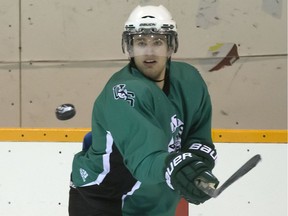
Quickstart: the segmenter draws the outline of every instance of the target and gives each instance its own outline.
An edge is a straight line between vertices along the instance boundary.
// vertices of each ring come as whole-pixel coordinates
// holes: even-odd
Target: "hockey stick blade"
[[[202,179],[200,178],[195,181],[196,186],[205,193],[211,197],[215,198],[220,195],[223,191],[240,178],[246,174],[258,164],[261,160],[261,155],[257,154],[250,159],[243,165],[230,177],[222,184],[223,185],[216,189],[212,183],[206,182]]]

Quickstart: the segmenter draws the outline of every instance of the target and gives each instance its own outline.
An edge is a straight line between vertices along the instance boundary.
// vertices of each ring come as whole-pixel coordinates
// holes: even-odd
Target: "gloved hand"
[[[215,164],[215,160],[217,159],[217,152],[213,144],[211,143],[205,143],[207,144],[199,143],[193,143],[189,145],[188,144],[189,148],[186,151],[190,152],[200,157],[205,163],[209,168],[209,170],[211,170],[213,169]]]
[[[208,166],[204,163],[202,159],[196,155],[190,152],[181,152],[177,153],[172,153],[167,157],[166,162],[167,166],[165,176],[168,186],[176,191],[184,198],[189,202],[197,205],[206,201],[211,198],[211,197],[206,194],[197,187],[195,183],[200,179],[204,180],[207,182],[215,184],[215,188],[219,184],[218,180],[212,173]]]

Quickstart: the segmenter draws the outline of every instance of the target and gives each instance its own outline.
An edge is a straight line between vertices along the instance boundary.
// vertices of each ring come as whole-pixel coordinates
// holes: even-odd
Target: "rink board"
[[[0,185],[0,215],[9,216],[18,216],[20,211],[22,216],[40,215],[45,216],[67,216],[69,180],[73,155],[81,149],[81,139],[88,129],[53,129],[33,129],[35,134],[33,142],[32,129],[15,129],[14,138],[7,139],[14,130],[0,129],[0,156],[1,160],[0,167],[1,172]],[[252,156],[261,153],[263,160],[257,167],[225,191],[217,198],[198,206],[193,205],[182,202],[178,210],[177,216],[204,216],[219,215],[224,216],[228,215],[251,216],[257,215],[266,216],[274,215],[287,216],[287,131],[253,131],[247,131],[246,136],[244,131],[238,131],[244,141],[240,142],[220,142],[219,139],[228,138],[232,134],[237,134],[237,131],[214,130],[214,139],[219,155],[214,173],[222,183],[237,169]],[[274,137],[274,142],[257,142],[255,137],[263,137],[263,133],[266,137]],[[30,137],[31,141],[19,141],[17,136],[18,132],[23,137]],[[46,140],[39,141],[38,133],[45,134]],[[244,139],[250,137],[255,142],[248,142]],[[62,134],[65,139],[71,139],[65,141],[61,140]],[[55,140],[58,135],[59,141]]]

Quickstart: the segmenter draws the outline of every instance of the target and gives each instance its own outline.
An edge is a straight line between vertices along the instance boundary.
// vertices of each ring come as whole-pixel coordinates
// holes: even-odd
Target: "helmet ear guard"
[[[178,36],[177,32],[176,23],[173,19],[170,13],[164,6],[160,5],[161,6],[137,6],[131,13],[129,17],[124,26],[124,31],[122,35],[122,49],[123,53],[129,54],[131,57],[133,42],[133,36],[141,34],[145,35],[154,34],[167,35],[167,44],[169,49],[169,53],[172,54],[173,52],[176,53],[178,48]]]

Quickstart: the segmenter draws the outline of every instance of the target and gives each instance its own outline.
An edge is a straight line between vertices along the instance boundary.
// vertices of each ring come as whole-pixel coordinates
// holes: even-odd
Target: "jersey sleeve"
[[[199,91],[199,95],[202,95],[199,99],[198,106],[195,110],[195,113],[193,113],[193,119],[190,120],[189,131],[188,137],[186,141],[186,148],[189,147],[189,143],[198,142],[207,144],[213,146],[212,138],[211,133],[212,108],[210,96],[206,87],[207,86],[203,84],[203,85]]]
[[[135,178],[141,182],[152,183],[164,182],[164,163],[165,159],[168,154],[167,147],[169,140],[168,136],[164,132],[159,120],[155,115],[155,106],[158,101],[148,87],[139,82],[131,81],[124,84],[117,84],[110,88],[106,88],[104,103],[100,105],[102,110],[97,113],[103,113],[105,116],[105,126],[112,136],[114,142],[122,156],[126,166]]]
[[[214,167],[214,162],[217,156],[214,144],[212,140],[211,128],[212,112],[212,107],[210,95],[207,87],[205,82],[198,71],[194,68],[192,75],[194,77],[187,78],[187,80],[191,80],[189,84],[190,87],[187,87],[184,91],[186,95],[186,99],[185,103],[187,107],[186,109],[185,118],[185,136],[184,140],[182,144],[182,150],[185,151],[190,150],[201,156],[211,164],[211,167]]]
[[[186,141],[185,145],[185,149],[192,152],[197,155],[203,158],[204,162],[209,166],[211,170],[214,168],[216,159],[217,159],[217,152],[211,136],[211,110],[210,99],[207,98],[203,103],[203,104],[200,109],[198,115],[197,113],[198,118],[194,126],[190,128],[188,139]]]

